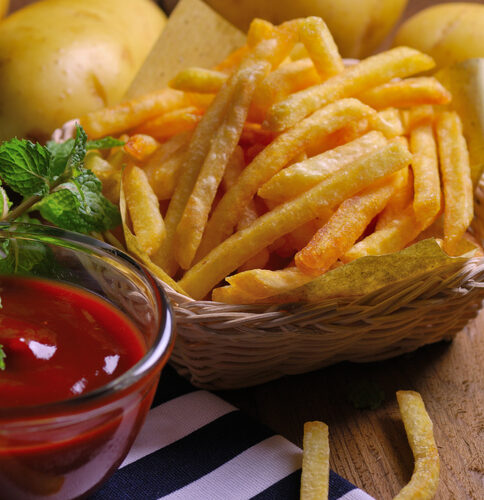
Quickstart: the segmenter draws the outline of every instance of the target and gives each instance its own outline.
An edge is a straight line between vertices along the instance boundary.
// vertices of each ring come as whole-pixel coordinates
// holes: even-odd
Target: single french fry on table
[[[439,81],[432,77],[414,77],[396,81],[389,82],[366,91],[357,96],[360,100],[378,110],[390,107],[407,108],[424,105],[441,105],[448,104],[451,99],[451,95]]]
[[[143,170],[135,166],[127,166],[124,172],[123,186],[125,190],[126,202],[133,227],[134,232],[138,239],[141,248],[149,255],[151,255],[158,250],[165,235],[165,226],[159,208],[158,200],[151,187]]]
[[[191,67],[181,71],[170,81],[169,86],[175,89],[187,92],[204,93],[209,93],[209,94],[218,92],[223,84],[228,78],[226,74],[219,71],[195,67]]]
[[[396,77],[404,77],[431,69],[436,65],[432,58],[416,50],[406,47],[398,47],[367,58],[355,65],[348,67],[342,72],[317,85],[293,94],[283,101],[273,105],[269,111],[266,120],[266,126],[270,129],[276,131],[284,130],[295,125],[307,116],[328,103],[338,99],[354,96],[376,86],[387,82]]]
[[[384,207],[393,193],[395,186],[392,178],[387,178],[369,187],[360,193],[343,201],[336,211],[329,220],[313,237],[309,243],[296,254],[295,259],[296,266],[302,271],[313,276],[319,276],[325,272],[343,255],[351,248],[373,219]]]
[[[313,62],[318,74],[324,79],[342,72],[345,67],[334,40],[327,26],[321,18],[312,16],[304,19],[299,27],[299,37],[306,49],[310,58]]]
[[[451,255],[455,255],[457,242],[462,238],[473,218],[473,192],[469,160],[469,156],[465,139],[463,135],[461,121],[456,112],[443,112],[436,119],[436,132],[444,197],[444,250]]]
[[[412,129],[410,136],[410,149],[413,155],[412,166],[414,181],[414,197],[413,206],[417,220],[424,226],[428,226],[435,220],[441,209],[441,194],[439,168],[436,143],[432,126],[429,124],[422,124]]]
[[[438,451],[433,433],[433,424],[427,412],[423,401],[419,393],[414,391],[397,391],[396,396],[410,447],[414,456],[415,466],[410,482],[395,496],[393,500],[431,500],[435,495],[438,487],[440,468],[440,463]]]
[[[211,251],[207,256],[192,267],[181,279],[180,284],[191,296],[197,299],[204,298],[214,286],[250,258],[282,236],[311,220],[328,212],[347,198],[352,196],[377,180],[402,168],[410,163],[411,156],[404,141],[395,139],[375,152],[357,159],[343,171],[339,171],[294,200],[279,206],[260,217],[249,227],[232,235]]]
[[[329,430],[327,425],[322,422],[315,421],[304,423],[303,448],[303,457],[301,479],[300,500],[327,500],[329,491],[329,458],[330,454],[329,443]]]
[[[279,136],[264,149],[243,171],[238,181],[223,197],[215,209],[207,225],[196,261],[205,256],[211,250],[222,242],[227,236],[231,234],[241,213],[246,205],[254,196],[259,188],[287,164],[294,157],[305,150],[311,143],[318,142],[325,136],[354,120],[360,119],[376,111],[354,99],[345,99],[328,105]]]
[[[165,141],[174,136],[187,131],[192,131],[200,121],[203,113],[201,109],[194,106],[190,106],[174,110],[147,121],[136,129],[137,133],[150,135],[160,141]]]
[[[380,132],[372,131],[359,138],[345,144],[289,166],[281,170],[259,188],[258,193],[260,197],[280,203],[288,201],[303,193],[355,159],[376,150],[387,142],[385,138]]]

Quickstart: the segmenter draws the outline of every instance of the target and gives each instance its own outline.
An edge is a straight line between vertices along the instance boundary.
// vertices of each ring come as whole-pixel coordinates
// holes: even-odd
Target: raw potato
[[[9,6],[9,0],[0,0],[0,18],[3,18],[6,14],[8,10]]]
[[[151,0],[84,0],[80,3],[69,0],[44,0],[17,11],[0,24],[0,62],[2,70],[0,81],[0,141],[13,137],[33,137],[41,140],[49,137],[53,130],[68,120],[83,115],[92,110],[116,103],[122,98],[130,83],[162,29],[166,17]]]
[[[239,28],[246,31],[252,19],[258,17],[266,19],[278,25],[283,21],[299,17],[316,16],[323,18],[334,38],[342,57],[364,58],[374,52],[397,21],[407,4],[407,0],[277,0],[204,0],[211,6]]]
[[[412,47],[427,53],[435,59],[438,67],[443,67],[470,58],[484,57],[484,5],[476,3],[451,3],[430,7],[418,13],[405,22],[399,30],[394,41],[395,46],[404,45]]]

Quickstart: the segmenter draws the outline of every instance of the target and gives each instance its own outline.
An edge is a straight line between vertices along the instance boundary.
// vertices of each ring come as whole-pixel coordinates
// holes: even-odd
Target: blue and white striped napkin
[[[152,408],[130,452],[118,470],[102,488],[91,496],[91,500],[159,500],[245,500],[249,499],[266,500],[297,500],[299,496],[302,450],[281,436],[251,419],[233,406],[210,392],[198,390],[177,375],[169,366],[164,371]],[[372,500],[372,497],[331,471],[329,494],[329,500]]]

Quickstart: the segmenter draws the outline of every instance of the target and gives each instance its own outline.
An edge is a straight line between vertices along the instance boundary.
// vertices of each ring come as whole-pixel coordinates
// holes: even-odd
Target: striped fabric
[[[90,498],[94,500],[138,500],[244,500],[248,499],[267,500],[295,500],[299,498],[302,451],[294,444],[248,417],[236,408],[213,394],[195,388],[175,374],[171,368],[165,368],[152,408],[143,427],[130,452],[118,470],[105,485]],[[329,500],[372,500],[370,496],[331,471]]]

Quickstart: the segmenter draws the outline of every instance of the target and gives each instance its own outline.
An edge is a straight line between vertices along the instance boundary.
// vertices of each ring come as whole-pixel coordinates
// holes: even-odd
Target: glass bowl
[[[85,497],[104,481],[123,461],[139,430],[150,407],[162,367],[166,364],[174,344],[173,321],[168,300],[151,275],[131,257],[111,246],[89,237],[42,225],[0,223],[0,253],[10,249],[16,260],[10,266],[0,265],[0,274],[18,274],[46,279],[74,286],[97,295],[122,312],[141,332],[146,349],[143,357],[127,371],[103,386],[76,397],[36,406],[8,407],[8,402],[2,401],[0,407],[0,497],[4,500],[14,500],[47,498],[54,500]]]

